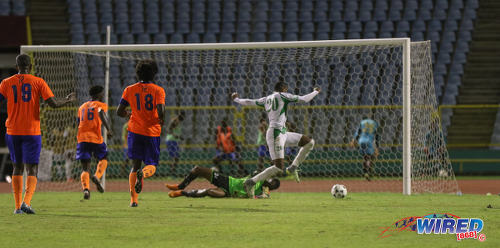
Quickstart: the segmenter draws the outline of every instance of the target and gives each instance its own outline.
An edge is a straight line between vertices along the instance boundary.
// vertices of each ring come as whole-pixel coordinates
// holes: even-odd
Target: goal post
[[[259,119],[262,114],[258,109],[234,107],[229,97],[230,91],[238,91],[242,97],[255,98],[269,94],[276,80],[287,80],[293,94],[306,94],[316,85],[324,89],[321,95],[309,105],[297,105],[290,108],[290,117],[294,122],[301,121],[309,124],[297,128],[298,133],[311,134],[317,141],[317,147],[303,165],[306,175],[348,182],[359,186],[358,191],[399,191],[406,195],[417,192],[456,192],[458,189],[447,153],[438,159],[424,154],[426,140],[420,138],[433,122],[432,117],[421,117],[414,114],[429,115],[437,108],[433,84],[429,42],[412,43],[409,38],[384,39],[238,43],[218,43],[186,44],[22,46],[20,52],[31,54],[34,59],[35,75],[45,78],[55,93],[76,90],[80,105],[86,98],[86,91],[91,84],[100,84],[99,79],[104,81],[105,61],[110,60],[110,85],[106,93],[111,96],[110,109],[117,105],[123,88],[135,82],[133,67],[139,59],[153,59],[160,65],[156,81],[167,90],[167,117],[185,111],[188,118],[183,126],[185,138],[181,141],[181,155],[179,168],[186,173],[188,167],[194,164],[210,166],[210,155],[213,149],[213,131],[222,119],[228,118],[242,149],[243,164],[251,170],[255,168],[256,155],[255,135]],[[374,162],[377,176],[372,185],[383,182],[389,186],[373,187],[359,178],[360,169],[363,159],[357,151],[347,146],[359,122],[366,113],[374,116],[382,128],[381,156]],[[69,124],[76,105],[60,110],[42,109],[42,125],[64,126]],[[119,135],[123,121],[116,118],[110,113],[113,118],[113,130]],[[109,143],[110,150],[119,151],[121,142],[116,136]],[[162,149],[162,164],[172,163],[167,151]],[[414,95],[415,84],[423,84],[426,91]],[[115,154],[110,164],[113,168],[124,158]],[[75,144],[65,141],[59,150],[74,149]],[[424,78],[414,75],[415,69],[431,75]],[[157,173],[160,178],[170,177],[168,169],[164,169],[164,173]],[[426,183],[414,183],[414,175]],[[417,128],[417,133],[413,131],[416,123],[425,127]],[[415,111],[422,108],[430,108],[432,111]],[[436,139],[441,147],[444,140]],[[125,176],[112,173],[119,179]]]
[[[412,165],[411,158],[411,123],[410,119],[411,109],[411,102],[410,98],[411,88],[410,86],[411,82],[411,43],[409,38],[403,41],[403,84],[402,88],[403,94],[403,195],[411,195],[411,169]]]

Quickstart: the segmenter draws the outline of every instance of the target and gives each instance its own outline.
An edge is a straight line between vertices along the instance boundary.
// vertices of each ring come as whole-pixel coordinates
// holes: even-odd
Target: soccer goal
[[[161,162],[152,183],[146,185],[145,190],[162,190],[164,182],[179,179],[195,165],[213,167],[212,160],[216,153],[215,130],[223,120],[232,127],[240,160],[221,162],[221,169],[224,174],[232,175],[240,165],[249,173],[258,168],[260,159],[269,167],[269,157],[259,158],[258,147],[259,124],[265,111],[257,107],[242,107],[234,105],[229,94],[236,91],[243,98],[259,98],[270,94],[275,83],[281,80],[288,84],[289,92],[302,95],[311,92],[315,86],[323,90],[311,103],[291,106],[288,110],[289,129],[313,137],[317,145],[301,167],[302,182],[298,184],[284,178],[281,191],[327,191],[335,183],[345,184],[350,192],[371,191],[402,192],[406,194],[426,192],[440,192],[453,193],[459,191],[451,165],[441,129],[433,81],[430,42],[412,42],[407,38],[387,39],[286,42],[195,44],[133,45],[23,46],[21,52],[31,54],[34,64],[34,74],[45,79],[58,97],[76,91],[78,105],[55,110],[45,107],[41,108],[41,121],[43,137],[43,148],[39,172],[39,190],[79,190],[80,165],[73,159],[76,143],[76,113],[78,106],[89,99],[88,90],[91,85],[106,85],[115,136],[108,140],[109,162],[106,177],[106,189],[126,191],[130,166],[127,162],[122,134],[125,121],[116,116],[115,111],[125,87],[136,82],[134,65],[141,59],[154,59],[160,67],[155,82],[166,90],[167,119],[182,114],[184,118],[172,138],[179,146],[178,154],[171,151],[162,135]],[[363,177],[365,158],[362,147],[349,146],[361,122],[365,118],[372,118],[378,124],[378,156],[372,158],[369,169],[370,182]],[[286,149],[286,156],[293,158],[298,149]]]

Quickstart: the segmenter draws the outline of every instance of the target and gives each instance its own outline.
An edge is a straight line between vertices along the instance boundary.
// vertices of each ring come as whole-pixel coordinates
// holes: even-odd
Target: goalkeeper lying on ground
[[[235,178],[228,176],[221,175],[220,173],[209,168],[195,166],[180,184],[166,184],[165,186],[170,189],[169,196],[174,197],[184,196],[189,197],[203,197],[208,196],[218,198],[226,197],[245,198],[249,198],[249,197],[244,188],[244,183],[247,178]],[[281,182],[276,178],[271,178],[264,181],[257,182],[254,191],[254,195],[258,198],[264,198],[269,197],[269,191],[279,188]],[[196,177],[202,177],[204,178],[217,187],[218,188],[198,189],[185,191],[185,189]]]

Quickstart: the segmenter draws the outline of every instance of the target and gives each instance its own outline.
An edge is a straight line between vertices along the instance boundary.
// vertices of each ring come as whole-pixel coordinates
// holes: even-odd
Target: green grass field
[[[500,247],[500,196],[468,195],[459,196],[434,194],[408,196],[386,193],[353,193],[343,200],[334,199],[327,193],[274,193],[271,199],[258,200],[240,199],[192,199],[185,198],[169,199],[166,193],[152,193],[146,192],[141,195],[138,209],[128,207],[129,197],[127,193],[93,193],[91,201],[81,201],[81,193],[36,193],[32,203],[37,215],[13,215],[13,200],[11,194],[0,194],[0,247],[223,247],[428,247]],[[419,235],[413,232],[400,232],[382,240],[379,236],[383,228],[407,216],[419,216],[435,213],[447,212],[463,217],[476,217],[484,220],[484,232],[487,241],[465,240],[457,242],[454,235]],[[485,208],[490,203],[494,208]]]

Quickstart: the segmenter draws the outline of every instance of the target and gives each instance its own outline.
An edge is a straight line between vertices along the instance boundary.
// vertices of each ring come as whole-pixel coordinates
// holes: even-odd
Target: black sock
[[[193,180],[197,178],[197,175],[196,175],[192,173],[191,173],[187,175],[182,182],[178,185],[179,189],[183,189],[187,187]]]

